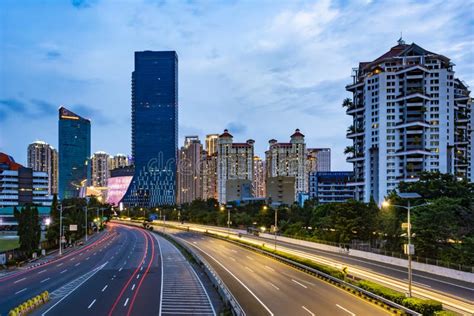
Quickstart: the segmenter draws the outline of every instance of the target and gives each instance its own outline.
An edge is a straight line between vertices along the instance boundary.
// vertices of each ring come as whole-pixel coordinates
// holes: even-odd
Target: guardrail
[[[9,311],[8,316],[17,316],[26,315],[30,313],[35,309],[49,301],[49,291],[45,291],[40,294],[26,301],[14,308]]]

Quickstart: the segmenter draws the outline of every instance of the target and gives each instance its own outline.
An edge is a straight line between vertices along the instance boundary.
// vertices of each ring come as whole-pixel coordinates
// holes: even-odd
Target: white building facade
[[[27,162],[28,167],[38,172],[45,172],[48,176],[48,194],[50,195],[57,194],[58,182],[58,153],[56,149],[47,143],[43,141],[35,141],[28,146],[27,153]]]
[[[472,179],[472,147],[472,133],[467,126],[472,126],[471,102],[466,85],[456,85],[457,81],[454,76],[453,65],[447,57],[427,51],[415,44],[408,45],[401,39],[388,52],[371,62],[361,62],[354,71],[352,84],[346,86],[346,90],[353,93],[352,99],[345,103],[347,115],[352,116],[353,123],[348,129],[346,137],[352,141],[352,146],[346,147],[347,161],[353,163],[354,178],[350,185],[354,187],[354,195],[356,199],[368,202],[372,197],[381,204],[387,194],[397,188],[399,182],[417,182],[421,171],[436,171],[458,175]],[[466,131],[461,135],[461,130]]]
[[[99,151],[94,153],[91,159],[92,186],[97,187],[107,187],[107,180],[109,176],[109,155],[105,152]]]

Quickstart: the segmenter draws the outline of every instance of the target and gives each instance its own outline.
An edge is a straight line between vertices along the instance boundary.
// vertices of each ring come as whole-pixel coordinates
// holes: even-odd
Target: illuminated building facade
[[[256,156],[254,156],[253,175],[253,180],[252,187],[253,197],[258,198],[264,198],[265,196],[265,161],[263,161],[260,157]]]
[[[106,152],[98,151],[93,154],[91,158],[91,164],[92,186],[97,187],[107,187],[107,180],[109,176],[109,156]]]
[[[56,149],[50,145],[43,141],[36,141],[28,146],[27,153],[28,167],[33,169],[33,171],[42,172],[47,173],[48,177],[48,194],[50,195],[57,194],[58,184],[58,153]]]
[[[201,187],[202,182],[200,173],[202,153],[202,145],[198,137],[199,136],[186,136],[185,139],[184,146],[179,150],[177,171],[178,181],[177,202],[178,204],[189,203],[202,196]]]

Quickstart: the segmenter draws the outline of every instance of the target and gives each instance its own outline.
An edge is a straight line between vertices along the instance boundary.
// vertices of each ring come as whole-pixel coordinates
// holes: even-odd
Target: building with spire
[[[414,43],[407,45],[401,38],[396,45],[379,57],[370,62],[360,62],[358,67],[353,69],[353,82],[346,86],[346,90],[352,93],[352,98],[344,100],[345,111],[352,119],[352,125],[348,127],[347,138],[353,143],[344,150],[349,155],[347,161],[353,164],[354,175],[350,185],[354,187],[355,199],[368,202],[372,196],[379,204],[401,181],[408,182],[418,181],[420,172],[427,171],[438,171],[473,180],[472,129],[472,104],[468,87],[459,79],[455,78],[454,65],[448,57],[427,50]]]

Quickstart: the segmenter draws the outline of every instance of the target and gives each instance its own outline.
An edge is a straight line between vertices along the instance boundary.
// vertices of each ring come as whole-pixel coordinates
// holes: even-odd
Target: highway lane
[[[88,271],[94,266],[94,262],[104,251],[108,247],[116,241],[117,234],[113,228],[103,233],[96,239],[85,245],[81,248],[42,265],[4,276],[0,280],[0,310],[3,313],[32,297],[46,290],[51,291],[68,282],[78,277]]]
[[[407,268],[396,266],[367,259],[355,257],[342,253],[336,253],[312,248],[285,242],[277,240],[277,246],[298,251],[325,259],[341,266],[347,266],[356,268],[371,273],[375,273],[383,276],[403,283],[407,283]],[[420,271],[414,270],[413,274],[414,288],[422,288],[426,291],[433,291],[468,303],[474,301],[474,285],[469,282],[457,280]],[[246,234],[245,231],[234,229],[229,230],[234,234],[243,233],[243,238],[256,242],[274,245],[274,240]],[[184,223],[183,227],[190,226],[205,229],[213,228],[226,234],[227,228]],[[177,222],[169,222],[176,226],[181,224]]]
[[[321,280],[267,257],[230,243],[199,234],[174,230],[167,228],[166,230],[196,249],[215,269],[242,306],[248,315],[387,315],[387,312],[382,309]]]

